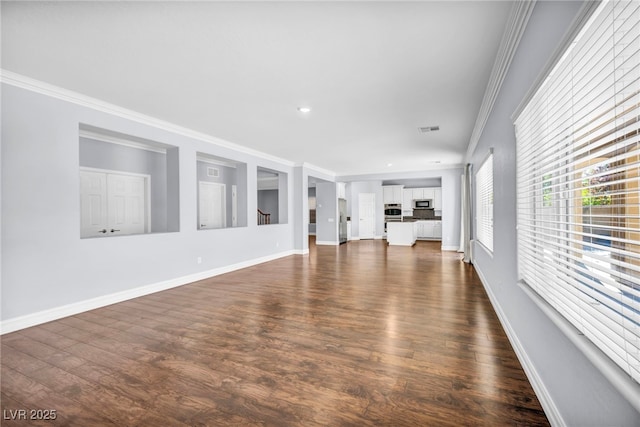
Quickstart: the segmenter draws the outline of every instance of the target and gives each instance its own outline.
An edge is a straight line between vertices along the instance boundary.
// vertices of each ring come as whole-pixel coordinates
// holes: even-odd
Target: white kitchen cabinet
[[[442,210],[442,188],[434,188],[433,206],[435,210]]]
[[[433,221],[433,238],[437,239],[441,239],[442,237],[442,222],[440,221]]]
[[[441,221],[431,220],[425,221],[416,221],[416,234],[418,239],[441,239],[442,233],[442,228]]]
[[[433,236],[433,226],[432,221],[417,221],[417,237],[420,238],[432,238]]]
[[[424,199],[423,194],[423,188],[413,188],[412,191],[413,200],[420,200]]]
[[[403,215],[410,216],[412,215],[413,205],[413,193],[412,189],[403,189],[402,194],[403,194],[402,201],[402,205]]]
[[[393,192],[392,188],[389,187],[391,186],[384,186],[382,187],[383,191],[383,202],[384,204],[388,204],[392,203],[391,200],[393,197]]]
[[[423,191],[423,199],[432,200],[434,199],[434,188],[424,188]]]
[[[393,185],[389,186],[383,186],[383,204],[402,204],[403,193],[402,195],[403,185]]]

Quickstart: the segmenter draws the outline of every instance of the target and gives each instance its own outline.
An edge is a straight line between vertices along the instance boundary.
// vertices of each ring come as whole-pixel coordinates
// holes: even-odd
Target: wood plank
[[[2,408],[44,406],[58,410],[58,425],[252,425],[295,426],[356,425],[360,426],[469,425],[549,425],[547,420],[480,283],[472,267],[461,262],[457,253],[440,252],[438,242],[419,242],[412,248],[387,247],[383,241],[358,241],[337,247],[315,246],[311,240],[309,256],[291,256],[2,336]]]

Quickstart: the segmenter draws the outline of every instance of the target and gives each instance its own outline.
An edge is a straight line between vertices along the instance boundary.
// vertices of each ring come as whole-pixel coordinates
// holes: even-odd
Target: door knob
[[[105,229],[101,229],[103,230],[99,230],[98,233],[107,233],[107,230]]]
[[[117,232],[121,230],[113,229],[111,229],[112,234],[113,232]]]

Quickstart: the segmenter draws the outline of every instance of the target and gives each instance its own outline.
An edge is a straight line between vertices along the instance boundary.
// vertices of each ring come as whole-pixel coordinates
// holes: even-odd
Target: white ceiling
[[[2,68],[298,163],[306,162],[342,175],[422,170],[462,163],[512,4],[508,1],[348,2],[63,2],[51,3],[2,1]],[[421,134],[417,127],[440,125],[441,131]],[[306,116],[296,110],[302,105],[313,108]]]

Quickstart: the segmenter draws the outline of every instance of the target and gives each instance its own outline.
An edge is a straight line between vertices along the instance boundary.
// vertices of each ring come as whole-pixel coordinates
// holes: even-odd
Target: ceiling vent
[[[420,133],[426,133],[434,131],[438,131],[440,129],[439,126],[431,126],[429,127],[420,127],[418,128]]]

